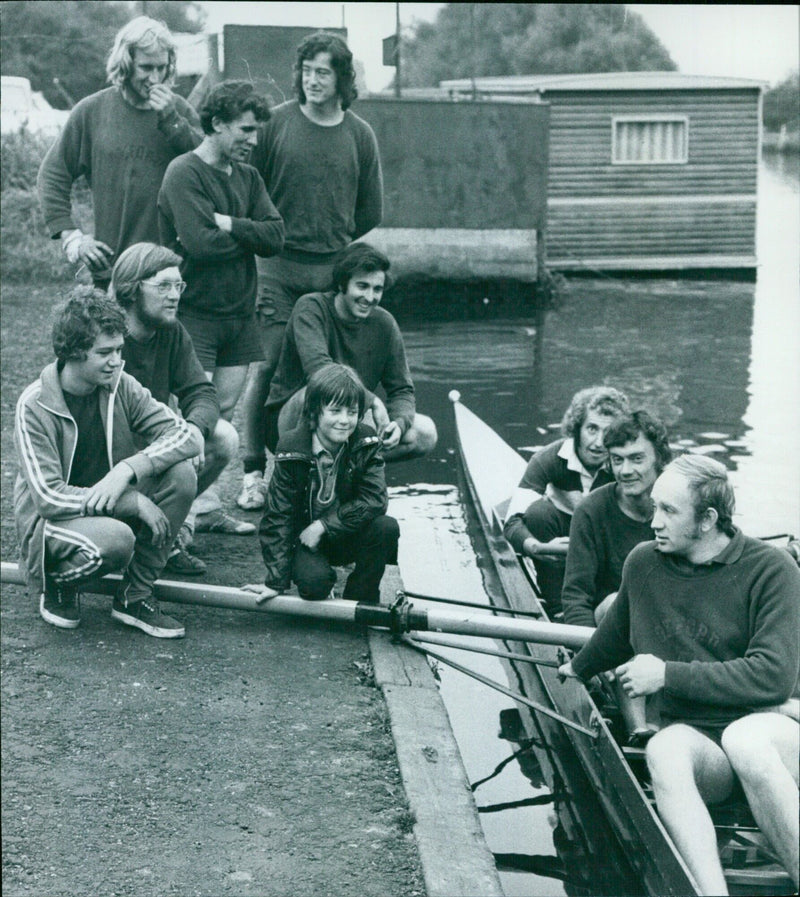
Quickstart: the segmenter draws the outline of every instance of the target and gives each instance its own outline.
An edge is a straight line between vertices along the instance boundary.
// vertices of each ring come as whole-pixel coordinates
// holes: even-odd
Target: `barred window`
[[[688,120],[685,116],[626,116],[614,117],[612,121],[612,164],[643,164],[647,165],[666,164],[685,164],[688,160]]]

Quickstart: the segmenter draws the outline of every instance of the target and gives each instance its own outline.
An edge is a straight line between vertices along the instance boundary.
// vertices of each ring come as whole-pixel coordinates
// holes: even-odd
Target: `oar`
[[[416,635],[413,640],[421,643],[430,644],[492,656],[504,659],[534,664],[534,665],[558,668],[562,665],[558,661],[542,660],[537,659],[528,654],[498,650],[448,639],[437,636],[422,636]]]
[[[523,611],[510,608],[497,607],[493,605],[441,597],[437,597],[410,591],[404,588],[404,594],[410,598],[414,598],[436,603],[441,603],[486,610],[496,613],[508,614],[521,617],[530,617],[538,619],[542,619],[542,613],[534,611]]]
[[[254,593],[223,586],[157,580],[154,586],[155,597],[165,601],[332,620],[386,628],[394,632],[428,631],[558,645],[570,648],[580,648],[592,635],[594,628],[522,619],[502,619],[486,613],[468,615],[434,608],[422,610],[405,601],[403,596],[391,607],[334,599],[323,601],[307,601],[295,596],[280,595],[258,605]],[[86,590],[103,594],[114,594],[120,583],[120,575],[110,575],[92,582]],[[24,584],[25,578],[15,563],[3,562],[0,568],[0,583]]]

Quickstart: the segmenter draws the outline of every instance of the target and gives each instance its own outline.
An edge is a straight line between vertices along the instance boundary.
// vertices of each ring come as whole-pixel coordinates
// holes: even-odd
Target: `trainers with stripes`
[[[113,601],[111,614],[112,618],[126,625],[138,628],[150,635],[157,638],[179,638],[185,636],[185,629],[183,625],[161,611],[158,601],[151,596],[135,601],[126,601],[117,595]]]
[[[56,583],[48,578],[46,582],[45,589],[40,598],[40,614],[45,621],[58,628],[71,629],[78,627],[80,620],[80,593],[77,586],[61,583]]]
[[[195,533],[217,533],[235,535],[250,535],[256,532],[255,524],[237,519],[225,513],[222,508],[202,515],[198,515],[195,524]]]

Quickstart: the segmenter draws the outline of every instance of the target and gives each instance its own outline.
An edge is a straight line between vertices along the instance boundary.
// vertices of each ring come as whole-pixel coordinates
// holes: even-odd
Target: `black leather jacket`
[[[290,585],[292,561],[300,534],[312,521],[312,498],[319,485],[316,463],[312,453],[312,434],[304,420],[298,427],[281,437],[275,456],[275,467],[269,485],[264,514],[260,524],[259,535],[266,572],[265,582],[268,587],[283,591]],[[326,538],[338,538],[355,532],[367,523],[386,512],[388,501],[380,439],[371,427],[360,423],[344,447],[335,487],[337,502],[320,517],[326,529]]]

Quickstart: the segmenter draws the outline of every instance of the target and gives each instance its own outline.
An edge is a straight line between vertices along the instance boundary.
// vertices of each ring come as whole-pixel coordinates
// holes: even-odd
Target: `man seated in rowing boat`
[[[800,570],[786,552],[744,535],[733,525],[734,495],[724,466],[704,456],[685,455],[668,464],[652,489],[654,540],[635,547],[627,559],[618,596],[587,644],[559,672],[585,679],[612,668],[629,697],[660,695],[662,728],[647,744],[646,755],[660,817],[704,894],[727,894],[713,822],[706,806],[729,798],[738,777],[758,825],[798,888],[798,755],[800,740],[796,701],[800,655],[797,626],[800,609]]]
[[[518,486],[511,498],[506,517],[504,535],[518,553],[534,558],[540,592],[551,613],[559,610],[570,524],[575,508],[591,490],[614,481],[607,467],[607,452],[603,444],[603,436],[612,422],[630,411],[627,397],[616,388],[601,386],[593,386],[575,393],[561,423],[562,437],[543,448],[532,457]]]
[[[363,422],[368,395],[356,372],[344,365],[329,363],[312,374],[305,395],[302,419],[296,428],[282,435],[277,447],[274,472],[268,487],[265,509],[259,532],[266,572],[265,585],[245,585],[244,590],[255,592],[260,603],[285,591],[293,580],[302,599],[322,600],[330,596],[337,577],[333,567],[355,562],[355,567],[346,582],[343,597],[354,601],[378,604],[380,583],[387,563],[396,563],[399,532],[397,521],[385,513],[388,506],[381,441],[374,430]]]
[[[666,427],[643,409],[614,421],[605,432],[603,439],[614,481],[591,492],[576,509],[571,521],[562,600],[564,623],[594,627],[600,622],[615,598],[620,585],[624,561],[636,544],[653,539],[651,491],[656,479],[672,458]]]
[[[643,409],[615,420],[605,432],[603,439],[615,481],[592,491],[575,510],[570,527],[562,601],[564,621],[569,624],[593,627],[601,621],[615,599],[620,585],[624,561],[635,545],[653,538],[651,526],[652,514],[651,491],[656,479],[672,458],[666,427]],[[654,709],[648,722],[643,699],[630,699],[617,687],[617,697],[633,744],[641,743],[657,731],[657,715]]]

